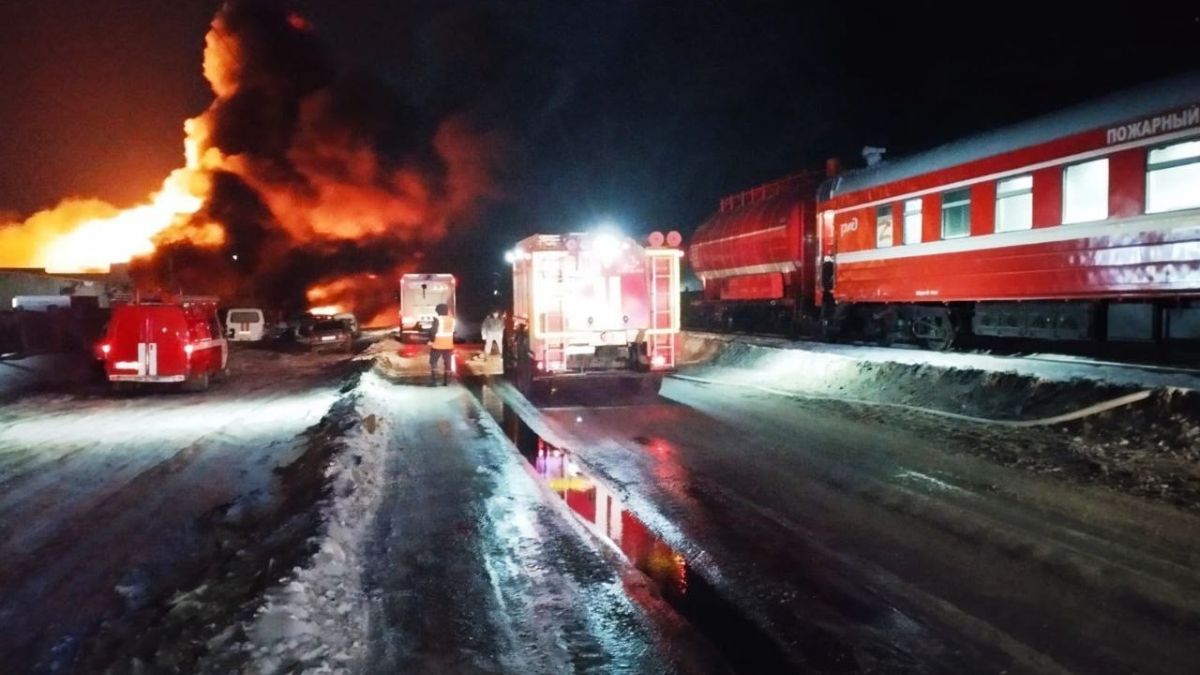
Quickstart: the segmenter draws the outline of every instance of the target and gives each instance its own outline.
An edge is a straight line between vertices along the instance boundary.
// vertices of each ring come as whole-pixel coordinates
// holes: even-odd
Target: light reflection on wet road
[[[908,419],[866,423],[832,407],[730,392],[683,382],[668,382],[662,401],[628,406],[564,405],[536,412],[500,382],[490,394],[512,405],[537,433],[505,417],[504,405],[490,404],[510,435],[528,433],[535,439],[522,448],[573,511],[622,548],[643,571],[668,571],[660,586],[671,589],[673,575],[686,581],[687,597],[707,576],[733,616],[744,617],[792,663],[813,671],[977,672],[981,671],[1100,672],[1137,669],[1149,672],[1188,672],[1200,581],[1185,561],[1197,558],[1194,542],[1157,539],[1152,551],[1137,545],[1159,523],[1165,532],[1197,531],[1195,517],[1109,494],[1079,489],[980,461]],[[632,518],[670,553],[647,555],[642,545],[621,545]]]

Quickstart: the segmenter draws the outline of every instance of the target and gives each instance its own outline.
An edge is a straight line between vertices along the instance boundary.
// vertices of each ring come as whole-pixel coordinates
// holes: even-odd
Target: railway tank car
[[[792,333],[813,314],[812,301],[815,279],[811,269],[816,256],[814,196],[822,177],[802,172],[723,198],[716,213],[697,229],[688,250],[688,259],[693,271],[703,284],[701,298],[690,307],[689,318],[693,326],[718,329]]]
[[[909,341],[943,349],[963,335],[1015,338],[1159,342],[1200,340],[1200,73],[1192,73],[1116,94],[1097,101],[915,155],[829,178],[811,198],[816,243],[792,261],[798,275],[807,276],[811,295],[805,296],[805,282],[794,284],[793,304],[805,308],[808,325],[820,325],[823,336]],[[700,262],[696,273],[705,284],[706,300],[719,305],[740,302],[716,298],[709,281],[737,279],[743,270]],[[723,244],[710,235],[719,213],[697,231],[691,258],[723,259],[714,249]],[[751,241],[760,236],[752,228],[738,234]],[[791,236],[809,237],[802,227]]]

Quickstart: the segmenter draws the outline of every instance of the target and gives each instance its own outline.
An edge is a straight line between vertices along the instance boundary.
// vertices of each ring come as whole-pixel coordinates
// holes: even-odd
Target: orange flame
[[[398,323],[398,309],[395,303],[394,295],[398,287],[399,274],[383,275],[367,273],[340,277],[327,282],[314,285],[307,290],[306,297],[312,307],[309,312],[318,314],[318,310],[336,308],[334,313],[353,312],[361,319],[370,317],[369,321],[362,321],[362,325],[376,327],[393,326]]]
[[[0,266],[18,266],[41,267],[58,272],[87,271],[107,271],[111,264],[128,262],[133,257],[150,253],[155,249],[155,237],[174,223],[181,223],[198,210],[208,189],[206,177],[189,167],[173,171],[146,203],[122,210],[99,199],[66,199],[55,207],[37,213],[22,222],[0,225]],[[224,231],[217,224],[206,224],[194,230],[204,235],[193,241],[202,245],[220,245],[224,240]]]
[[[443,120],[430,141],[442,166],[432,179],[424,164],[411,164],[378,156],[370,134],[346,125],[341,107],[333,99],[334,87],[317,87],[295,100],[295,118],[289,117],[285,148],[269,160],[249,150],[225,154],[213,142],[212,129],[227,130],[232,98],[243,88],[271,89],[261,66],[261,44],[246,40],[239,23],[226,18],[231,2],[215,17],[205,38],[202,71],[215,97],[207,110],[184,123],[184,160],[143,203],[124,209],[98,199],[67,199],[20,222],[0,223],[0,266],[44,267],[56,272],[99,271],[154,252],[159,245],[186,243],[211,250],[220,247],[236,235],[219,222],[207,222],[215,172],[233,174],[260,199],[271,225],[273,251],[286,251],[296,245],[364,240],[386,242],[414,259],[417,244],[443,237],[455,221],[470,214],[482,199],[495,196],[487,174],[499,151],[497,139],[472,127],[465,117]],[[396,276],[358,274],[333,279],[307,289],[307,303],[316,309],[351,310],[394,325]],[[292,30],[308,34],[314,26],[297,13],[281,17]],[[272,160],[285,161],[294,180],[280,181]]]
[[[54,272],[107,271],[112,264],[129,262],[134,257],[153,253],[157,243],[187,241],[200,246],[217,247],[225,242],[225,229],[217,223],[190,223],[188,218],[199,210],[211,187],[204,170],[219,166],[222,159],[215,148],[202,152],[209,135],[202,115],[184,122],[184,166],[171,172],[157,191],[151,194],[145,203],[122,209],[98,199],[65,199],[56,206],[36,213],[22,222],[0,223],[0,266],[23,267],[41,267]],[[206,38],[205,73],[217,95],[232,93],[235,74],[228,44],[216,49],[216,21]]]

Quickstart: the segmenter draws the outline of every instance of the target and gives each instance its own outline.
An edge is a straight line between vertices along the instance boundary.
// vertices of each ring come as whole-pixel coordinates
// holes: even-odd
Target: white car
[[[265,322],[262,310],[257,308],[234,308],[227,311],[226,318],[226,336],[232,341],[260,341],[264,338]]]
[[[333,319],[343,321],[350,330],[353,338],[358,338],[361,334],[361,330],[356,316],[352,313],[337,313],[332,316]]]

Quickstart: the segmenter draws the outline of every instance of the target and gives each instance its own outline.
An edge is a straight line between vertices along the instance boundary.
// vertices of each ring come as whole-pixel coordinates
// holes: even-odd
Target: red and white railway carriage
[[[792,320],[819,317],[831,331],[921,340],[942,347],[963,331],[987,336],[1068,339],[1154,340],[1200,338],[1200,77],[1199,73],[1174,78],[899,160],[886,162],[828,179],[812,197],[802,191],[764,197],[773,212],[816,210],[816,218],[796,229],[756,215],[753,203],[724,208],[697,231],[689,254],[710,304],[814,307],[813,313],[795,312]],[[769,285],[762,275],[781,274],[779,281]]]
[[[935,340],[951,326],[937,316],[970,321],[973,332],[983,335],[1068,338],[1200,338],[1200,309],[1189,302],[1200,293],[1200,76],[1190,76],[1127,92],[1095,103],[827,181],[817,199],[821,260],[834,266],[832,297],[836,303],[872,304],[921,303],[964,312],[910,312],[922,337]]]

